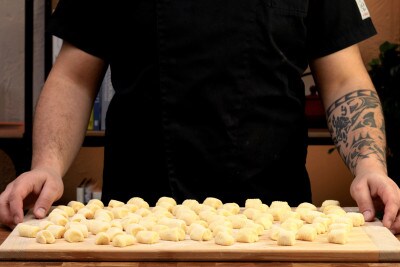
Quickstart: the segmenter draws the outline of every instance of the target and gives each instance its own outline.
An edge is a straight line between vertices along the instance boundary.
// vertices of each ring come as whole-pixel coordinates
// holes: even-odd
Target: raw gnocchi
[[[191,240],[195,242],[205,242],[210,241],[222,246],[229,246],[237,243],[249,243],[258,242],[263,238],[268,237],[279,246],[293,246],[300,242],[312,242],[316,240],[321,241],[321,234],[328,243],[341,244],[346,244],[354,227],[359,227],[365,224],[363,214],[356,212],[347,212],[341,207],[339,202],[334,200],[326,200],[319,208],[311,203],[304,202],[293,208],[285,201],[272,201],[269,206],[257,198],[247,199],[243,208],[236,203],[223,203],[220,199],[213,197],[208,197],[201,203],[194,199],[188,199],[178,204],[173,198],[165,196],[160,198],[154,207],[150,207],[146,201],[139,197],[133,197],[126,203],[113,199],[106,205],[101,201],[96,199],[90,200],[85,206],[82,202],[72,201],[65,205],[56,206],[45,219],[41,220],[35,225],[24,223],[18,224],[18,234],[23,237],[35,238],[37,243],[46,244],[55,243],[57,239],[63,239],[68,242],[81,242],[90,237],[95,245],[107,245],[117,247],[123,247],[135,244],[153,244],[161,242],[179,242],[185,240]]]

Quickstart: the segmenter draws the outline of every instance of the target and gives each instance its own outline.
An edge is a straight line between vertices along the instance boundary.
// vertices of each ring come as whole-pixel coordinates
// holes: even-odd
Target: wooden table
[[[311,259],[310,261],[306,260],[303,262],[291,262],[286,259],[282,262],[274,261],[262,261],[258,260],[253,262],[247,261],[220,261],[212,260],[208,262],[206,258],[204,261],[189,262],[183,261],[169,261],[165,260],[161,261],[140,261],[142,262],[134,261],[135,262],[129,261],[84,261],[77,259],[66,260],[54,259],[43,261],[29,261],[25,260],[11,261],[6,261],[0,258],[0,267],[19,266],[72,266],[76,267],[87,266],[100,266],[98,267],[107,266],[128,266],[145,267],[150,266],[171,267],[175,266],[188,267],[203,267],[207,266],[222,267],[234,267],[238,266],[249,267],[257,267],[261,266],[272,267],[290,267],[288,266],[297,267],[303,266],[310,267],[341,267],[368,266],[372,267],[389,266],[400,266],[400,262],[385,262],[383,263],[373,262],[316,262]],[[0,244],[2,244],[6,238],[10,235],[11,231],[7,228],[0,226]]]

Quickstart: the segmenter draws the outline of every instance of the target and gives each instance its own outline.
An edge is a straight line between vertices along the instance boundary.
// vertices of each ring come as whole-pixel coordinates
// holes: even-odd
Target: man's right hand
[[[62,196],[64,189],[62,178],[49,169],[35,169],[24,173],[19,176],[13,181],[7,185],[6,189],[0,195],[0,224],[3,224],[11,228],[13,228],[19,223],[23,222],[24,211],[33,207],[33,213],[36,218],[40,219],[45,217],[54,202]]]

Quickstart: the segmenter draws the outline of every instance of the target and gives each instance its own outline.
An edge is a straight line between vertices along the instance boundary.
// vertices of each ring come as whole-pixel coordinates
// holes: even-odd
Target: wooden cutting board
[[[223,246],[215,244],[213,240],[200,242],[187,239],[179,242],[165,241],[150,245],[138,244],[121,248],[110,245],[94,245],[94,236],[89,236],[84,242],[76,243],[69,243],[62,239],[57,240],[55,244],[38,244],[34,238],[21,238],[15,228],[0,247],[0,260],[52,260],[75,261],[249,261],[254,262],[258,261],[323,262],[400,262],[400,242],[387,228],[383,227],[380,220],[367,223],[361,227],[356,227],[350,232],[348,243],[343,245],[328,243],[326,234],[319,235],[313,242],[302,241],[296,240],[295,246],[278,246],[276,242],[268,238],[268,230],[261,236],[259,241],[254,243],[236,243],[231,246]],[[27,216],[26,221],[39,222]]]

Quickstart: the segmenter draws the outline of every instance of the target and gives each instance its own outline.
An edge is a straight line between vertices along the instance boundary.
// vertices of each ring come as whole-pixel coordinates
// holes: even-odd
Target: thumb
[[[363,214],[365,221],[370,221],[374,220],[375,216],[375,210],[372,198],[371,197],[370,192],[368,188],[358,188],[357,191],[353,192],[352,193],[353,198],[356,202],[360,212]]]
[[[60,198],[62,194],[59,189],[56,188],[45,184],[36,202],[34,207],[33,212],[35,216],[36,217],[40,219],[45,217],[50,209],[54,202]]]

